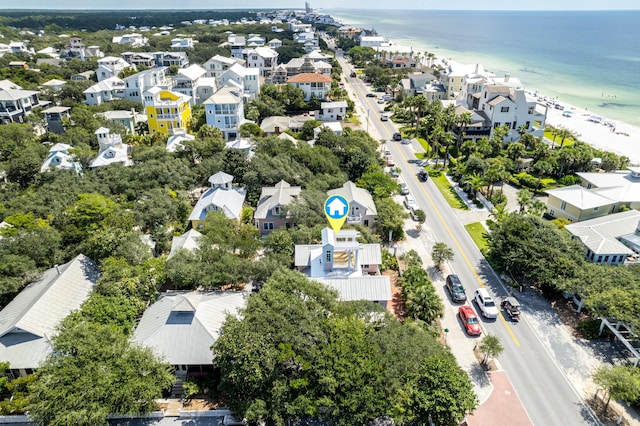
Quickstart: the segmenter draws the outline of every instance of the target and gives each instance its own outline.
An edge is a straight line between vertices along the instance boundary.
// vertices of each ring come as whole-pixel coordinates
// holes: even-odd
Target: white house
[[[83,92],[86,98],[85,102],[89,105],[99,105],[103,103],[117,99],[123,99],[125,96],[125,85],[124,81],[117,77],[112,77],[101,81],[90,87]]]
[[[259,97],[261,85],[260,71],[256,68],[248,68],[236,63],[221,74],[217,81],[219,86],[223,86],[230,81],[233,81],[242,86],[245,97],[249,100],[253,100]]]
[[[57,79],[51,79],[46,82],[42,84],[42,86],[51,90],[54,92],[58,92],[62,90],[63,87],[66,83],[66,81]]]
[[[147,122],[147,118],[146,115],[139,113],[134,109],[130,110],[115,110],[107,111],[100,113],[96,113],[99,115],[110,121],[121,124],[127,129],[127,133],[131,134],[135,133],[137,124],[141,122]]]
[[[148,39],[141,34],[137,33],[132,33],[130,34],[125,34],[121,36],[114,36],[112,39],[112,43],[117,44],[122,44],[120,45],[128,44],[134,47],[140,47],[144,46],[148,44]]]
[[[330,76],[314,73],[300,73],[288,79],[287,83],[303,90],[305,97],[305,101],[309,101],[313,97],[320,99],[326,99],[328,93],[331,88],[331,84],[332,80]]]
[[[337,291],[340,298],[345,301],[365,300],[381,304],[384,308],[392,299],[391,287],[389,277],[380,275],[379,266],[382,262],[381,249],[380,244],[363,244],[358,242],[358,232],[354,230],[341,230],[337,233],[326,227],[322,231],[322,244],[296,245],[294,263],[298,270],[307,276]]]
[[[41,167],[41,172],[45,172],[54,168],[66,170],[73,170],[80,174],[82,168],[79,162],[74,161],[74,156],[69,153],[69,151],[73,146],[62,143],[58,143],[49,148],[49,153],[42,166]]]
[[[169,87],[170,82],[166,75],[168,68],[166,67],[161,67],[157,68],[150,68],[127,77],[123,79],[125,87],[124,90],[124,97],[127,99],[138,102],[143,102],[143,93],[152,87],[158,86],[165,89]]]
[[[194,42],[192,38],[175,38],[171,40],[171,46],[169,46],[173,49],[179,50],[192,49],[194,48]]]
[[[378,47],[385,46],[383,45],[388,44],[388,42],[384,37],[380,36],[364,36],[364,35],[360,37],[360,46],[365,47],[374,47],[372,48]]]
[[[168,259],[172,258],[178,251],[184,249],[192,252],[196,250],[199,246],[199,240],[203,235],[195,229],[191,229],[180,236],[173,236],[172,243],[170,253],[167,258]]]
[[[341,121],[345,119],[347,111],[347,101],[335,101],[333,102],[321,102],[321,109],[315,112],[315,119],[321,121]]]
[[[20,123],[24,122],[26,115],[30,114],[32,109],[41,105],[37,91],[25,90],[20,86],[8,80],[0,80],[0,123],[4,124],[9,123]]]
[[[179,93],[186,95],[191,97],[191,102],[192,106],[201,104],[213,94],[216,90],[216,79],[211,77],[206,77],[206,73],[205,69],[195,64],[180,70],[173,78],[173,91]]]
[[[268,47],[269,47],[275,50],[281,47],[282,47],[282,42],[280,39],[274,38],[267,43]]]
[[[126,68],[133,67],[128,63],[124,59],[111,56],[108,56],[97,60],[98,66],[96,73],[98,82],[114,77],[118,77],[119,73]]]
[[[269,77],[276,68],[278,64],[278,52],[268,47],[257,47],[252,49],[248,49],[243,52],[243,57],[247,62],[247,68],[258,68],[260,71],[260,76]]]
[[[239,126],[245,122],[244,113],[244,95],[242,87],[234,81],[229,81],[217,91],[217,92],[204,102],[205,107],[206,121],[208,125],[215,127],[221,130],[226,140],[232,140],[237,138],[239,134]]]
[[[242,59],[233,57],[227,57],[219,55],[215,55],[205,62],[203,66],[206,71],[206,77],[212,77],[217,79],[226,71],[232,67],[233,65],[238,64],[243,66],[247,62]]]
[[[105,166],[112,164],[120,163],[127,167],[134,163],[129,158],[129,146],[123,143],[120,134],[111,134],[109,129],[101,127],[95,131],[99,145],[99,149],[98,156],[90,164],[90,168]]]
[[[222,172],[218,172],[210,177],[208,181],[212,185],[202,195],[196,204],[189,217],[193,228],[197,229],[202,226],[208,212],[213,211],[222,211],[228,219],[239,219],[246,194],[244,189],[232,186],[233,176]]]

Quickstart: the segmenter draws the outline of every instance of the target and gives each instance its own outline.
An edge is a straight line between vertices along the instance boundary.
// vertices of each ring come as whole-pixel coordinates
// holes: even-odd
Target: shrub
[[[493,194],[489,201],[495,206],[502,205],[503,205],[507,203],[507,199],[506,195],[502,192],[497,192]]]
[[[562,185],[566,186],[570,186],[575,184],[579,182],[580,180],[577,176],[571,175],[564,175],[559,181]]]
[[[527,173],[521,173],[517,175],[516,176],[520,185],[523,186],[536,190],[537,189],[539,189],[538,186],[539,183],[537,178]]]
[[[388,250],[384,249],[382,251],[382,258],[381,271],[390,270],[398,271],[399,269],[397,260]]]
[[[193,379],[187,379],[183,384],[183,386],[185,398],[189,399],[201,393],[201,389],[197,381]]]
[[[586,320],[578,322],[577,330],[581,333],[584,338],[589,339],[595,339],[599,337],[599,333],[598,335],[600,324],[600,320]]]

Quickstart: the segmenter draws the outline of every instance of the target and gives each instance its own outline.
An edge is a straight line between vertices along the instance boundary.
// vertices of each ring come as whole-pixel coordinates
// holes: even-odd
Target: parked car
[[[411,163],[416,164],[420,161],[421,161],[420,159],[416,158],[410,158],[409,160],[408,158],[408,163],[413,164]]]
[[[403,202],[405,207],[409,210],[412,211],[416,209],[417,207],[417,203],[414,198],[410,195],[406,195]]]
[[[417,175],[419,180],[422,182],[426,182],[428,179],[428,173],[424,170],[420,170]]]
[[[406,183],[401,183],[400,186],[400,195],[408,195],[409,193],[409,189]]]
[[[394,132],[392,139],[395,141],[401,141],[402,139],[402,135],[400,133],[396,132],[395,134]]]
[[[386,114],[381,114],[381,118],[380,116],[381,121],[388,121],[389,119],[388,115]]]
[[[401,140],[401,144],[405,144],[406,145],[411,143],[411,139],[405,139],[407,138]]]
[[[397,178],[400,176],[400,173],[398,168],[396,167],[391,167],[390,169],[390,173],[392,177]]]
[[[458,276],[454,274],[446,276],[446,287],[450,294],[453,301],[456,302],[466,302],[467,298],[464,288]]]
[[[387,166],[391,167],[395,166],[395,162],[391,156],[388,156],[386,160],[387,160]]]
[[[374,98],[377,96],[373,93],[368,93],[367,92],[366,97]]]
[[[378,98],[377,103],[380,104],[384,104],[386,102],[385,99],[381,98]]]
[[[472,308],[468,305],[464,305],[459,307],[459,316],[465,328],[466,333],[471,336],[481,336],[482,331],[479,320]]]
[[[493,319],[497,318],[498,314],[498,310],[493,299],[491,297],[488,292],[485,288],[480,288],[475,291],[474,295],[474,299],[478,305],[481,312],[484,317]]]
[[[388,158],[392,156],[391,152],[389,150],[385,150],[385,155],[384,153],[385,158]]]

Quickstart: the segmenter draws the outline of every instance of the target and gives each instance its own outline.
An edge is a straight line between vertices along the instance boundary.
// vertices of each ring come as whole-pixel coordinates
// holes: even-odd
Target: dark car
[[[373,93],[368,93],[367,92],[366,97],[374,98],[377,96]]]
[[[450,294],[453,301],[456,302],[466,302],[467,298],[464,288],[458,276],[453,274],[446,277],[446,287]]]
[[[471,307],[467,305],[464,305],[459,307],[459,316],[465,328],[466,333],[471,336],[480,336],[482,332],[478,318],[475,313]]]
[[[392,138],[394,141],[398,141],[402,140],[402,136],[401,134],[396,132],[397,133],[394,133]]]
[[[428,180],[428,173],[424,170],[420,170],[422,171],[418,172],[418,179],[422,182],[424,182]]]

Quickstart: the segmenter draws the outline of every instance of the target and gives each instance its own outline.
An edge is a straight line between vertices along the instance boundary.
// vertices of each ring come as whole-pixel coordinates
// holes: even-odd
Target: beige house
[[[547,204],[547,213],[552,217],[563,217],[573,222],[604,216],[626,209],[640,209],[640,167],[629,167],[628,170],[605,173],[577,173],[581,180],[581,185],[575,185],[546,191],[549,196]]]

